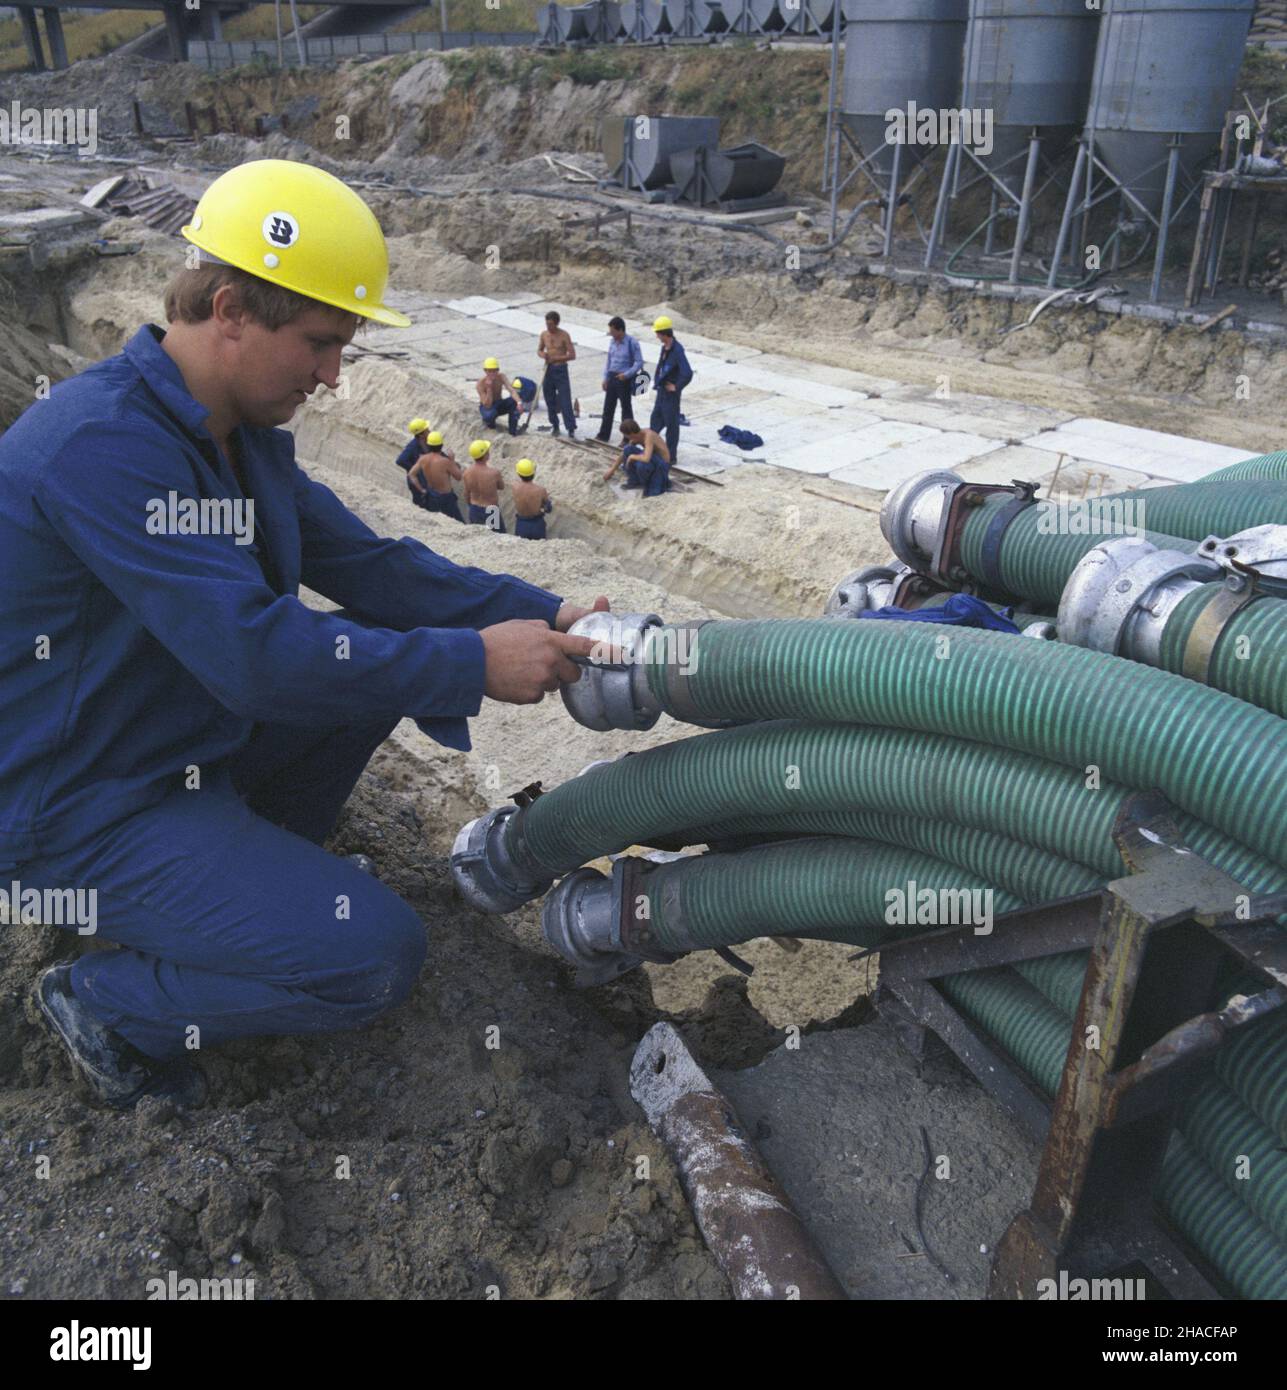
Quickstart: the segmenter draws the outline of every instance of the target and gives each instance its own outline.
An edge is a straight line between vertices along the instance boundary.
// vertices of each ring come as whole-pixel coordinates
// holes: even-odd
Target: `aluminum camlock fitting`
[[[455,837],[450,858],[453,879],[463,898],[474,908],[490,915],[499,915],[511,912],[542,895],[549,889],[552,879],[533,880],[513,862],[505,847],[505,822],[520,809],[513,805],[503,805],[464,825]]]
[[[925,573],[933,561],[940,542],[943,524],[952,495],[964,482],[958,474],[944,470],[933,470],[908,478],[889,492],[882,505],[879,522],[882,533],[899,560],[912,569]]]
[[[1177,605],[1195,588],[1221,578],[1222,572],[1213,562],[1198,555],[1160,549],[1142,538],[1121,536],[1101,543],[1085,554],[1070,575],[1061,596],[1056,626],[1061,642],[1127,657],[1147,664],[1159,665],[1162,633]]]
[[[655,614],[595,612],[578,619],[569,629],[569,635],[588,636],[603,646],[605,654],[609,648],[617,648],[621,660],[611,664],[589,657],[572,659],[584,668],[578,681],[562,686],[562,699],[569,713],[579,724],[599,732],[615,729],[649,730],[657,723],[662,708],[648,689],[643,654],[647,631],[662,627],[662,619]]]

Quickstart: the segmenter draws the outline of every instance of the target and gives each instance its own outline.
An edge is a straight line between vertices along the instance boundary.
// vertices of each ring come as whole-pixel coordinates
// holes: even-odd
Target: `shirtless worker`
[[[546,327],[538,340],[538,355],[546,364],[544,379],[544,398],[549,414],[553,437],[560,436],[559,417],[561,413],[569,438],[576,439],[576,425],[568,364],[576,358],[576,349],[569,334],[559,326],[560,316],[557,311],[550,311],[545,315]]]
[[[426,510],[443,514],[463,523],[455,493],[450,480],[462,480],[463,474],[452,453],[444,448],[443,435],[438,431],[429,431],[425,436],[426,450],[408,471],[408,482],[417,496],[417,504]]]
[[[506,529],[501,514],[498,495],[505,485],[502,475],[489,461],[491,445],[485,440],[474,440],[468,448],[473,463],[463,472],[463,481],[468,509],[468,519],[470,523],[487,525],[495,531],[505,533]]]
[[[670,453],[665,441],[654,429],[641,427],[633,418],[621,421],[620,429],[623,440],[623,447],[619,461],[604,474],[604,481],[609,481],[619,468],[624,469],[627,475],[626,488],[642,488],[644,497],[660,495],[669,489]]]
[[[497,359],[490,357],[483,362],[484,373],[477,383],[480,415],[485,425],[496,429],[498,417],[503,415],[508,417],[508,427],[510,435],[516,435],[519,409],[507,382],[501,373]]]
[[[530,459],[519,459],[515,470],[518,477],[512,488],[516,518],[515,533],[519,537],[541,541],[546,538],[546,526],[545,517],[552,509],[552,503],[546,489],[532,481],[536,471],[535,463]]]

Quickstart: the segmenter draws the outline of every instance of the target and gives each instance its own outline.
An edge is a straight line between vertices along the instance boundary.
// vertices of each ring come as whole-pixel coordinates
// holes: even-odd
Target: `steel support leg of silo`
[[[69,65],[67,50],[60,12],[56,7],[46,7],[42,9],[49,49],[51,66],[57,70],[66,69]]]
[[[1031,215],[1031,205],[1037,170],[1041,141],[1039,136],[1034,132],[1030,140],[1027,162],[1019,210],[1009,277],[1009,284],[1018,284],[1021,258],[1028,231]]]
[[[46,67],[39,30],[34,9],[22,7],[17,11],[21,25],[24,41],[33,71],[44,71]]]
[[[1150,303],[1156,303],[1160,295],[1161,283],[1179,165],[1179,145],[1177,137],[1170,146],[1162,206],[1159,218],[1156,250],[1149,296]]]

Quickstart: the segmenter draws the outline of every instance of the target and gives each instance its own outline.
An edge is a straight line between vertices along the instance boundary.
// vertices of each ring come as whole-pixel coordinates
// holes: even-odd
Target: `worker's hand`
[[[589,658],[602,644],[596,639],[552,631],[542,619],[506,621],[480,630],[485,656],[485,694],[494,700],[518,704],[539,703],[545,695],[579,679],[582,668],[569,659],[574,656]]]
[[[673,392],[677,389],[674,383],[666,383],[665,388],[668,391]]]
[[[567,603],[563,604],[557,614],[555,625],[558,632],[566,633],[572,624],[589,613],[610,610],[610,602],[606,596],[600,595],[595,599],[591,608],[578,607]]]

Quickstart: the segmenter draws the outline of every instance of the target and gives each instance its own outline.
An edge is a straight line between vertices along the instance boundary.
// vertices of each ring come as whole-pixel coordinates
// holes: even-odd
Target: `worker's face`
[[[624,330],[613,327],[609,327],[609,331],[611,336],[615,342],[619,342],[624,338],[625,334]]]
[[[242,320],[234,348],[236,395],[242,420],[264,428],[285,424],[320,385],[336,390],[339,382],[342,349],[351,341],[357,322],[356,316],[320,307],[310,310],[274,331],[248,318]]]

